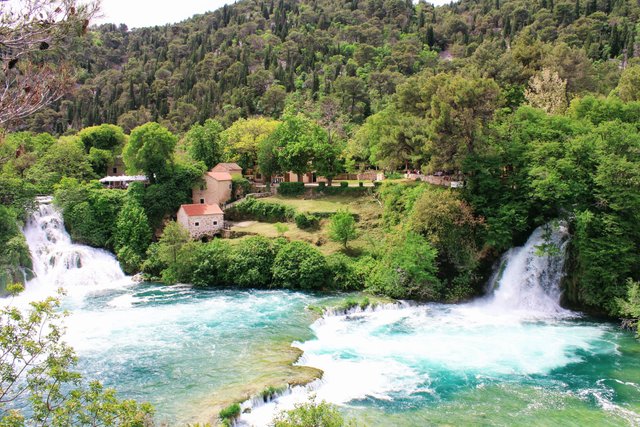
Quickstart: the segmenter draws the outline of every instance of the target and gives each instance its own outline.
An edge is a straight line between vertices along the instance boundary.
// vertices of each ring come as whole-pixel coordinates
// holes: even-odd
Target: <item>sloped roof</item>
[[[234,163],[219,163],[210,171],[213,172],[219,172],[242,171],[242,169],[238,164]]]
[[[233,179],[231,175],[227,172],[218,172],[210,171],[206,174],[218,181],[232,181]]]
[[[188,216],[196,216],[217,215],[224,213],[218,205],[196,204],[185,204],[181,205],[181,209],[183,209]]]

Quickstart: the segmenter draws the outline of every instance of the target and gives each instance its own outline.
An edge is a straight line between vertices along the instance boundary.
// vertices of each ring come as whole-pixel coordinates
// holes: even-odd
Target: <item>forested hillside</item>
[[[125,26],[102,25],[80,40],[72,60],[81,68],[79,86],[73,95],[16,126],[36,131],[63,133],[100,123],[116,123],[129,130],[150,120],[159,121],[178,133],[185,131],[194,123],[216,116],[225,126],[240,118],[260,113],[278,118],[287,104],[314,115],[344,137],[353,132],[353,125],[385,107],[398,84],[420,71],[462,71],[468,75],[493,78],[498,83],[506,106],[512,107],[522,102],[528,80],[547,67],[566,81],[566,100],[585,92],[608,94],[618,83],[622,67],[637,52],[640,33],[637,28],[640,6],[633,0],[534,1],[466,0],[442,7],[399,0],[307,1],[275,0],[269,1],[243,1],[174,25],[128,31]]]

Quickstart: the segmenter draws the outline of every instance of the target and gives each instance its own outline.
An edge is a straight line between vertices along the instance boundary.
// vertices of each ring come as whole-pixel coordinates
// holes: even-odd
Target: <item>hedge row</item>
[[[263,201],[252,197],[248,197],[225,211],[225,218],[232,221],[247,220],[256,220],[266,222],[292,222],[296,214],[295,208],[282,204]]]

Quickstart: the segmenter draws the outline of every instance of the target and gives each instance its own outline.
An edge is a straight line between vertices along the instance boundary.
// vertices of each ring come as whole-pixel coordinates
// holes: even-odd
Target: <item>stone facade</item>
[[[217,172],[209,171],[204,176],[204,182],[198,186],[194,187],[192,191],[192,199],[194,204],[216,205],[221,206],[231,199],[232,191],[232,176],[226,172]]]
[[[224,215],[219,206],[215,205],[192,204],[190,205],[182,205],[179,210],[177,216],[177,221],[188,230],[192,238],[197,239],[206,236],[211,236],[220,232],[224,226]]]

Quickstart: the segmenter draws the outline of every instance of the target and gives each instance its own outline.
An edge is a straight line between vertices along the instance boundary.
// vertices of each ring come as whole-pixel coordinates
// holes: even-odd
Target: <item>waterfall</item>
[[[534,231],[524,246],[510,249],[503,258],[499,271],[493,279],[492,293],[481,303],[486,309],[494,312],[513,311],[531,312],[550,315],[569,314],[560,305],[561,292],[560,283],[562,278],[568,235],[567,228],[564,223],[543,225]]]
[[[61,213],[51,202],[51,198],[38,198],[38,209],[31,215],[23,231],[32,256],[34,278],[26,284],[27,294],[37,294],[48,295],[60,288],[64,289],[67,293],[83,295],[92,291],[120,287],[130,283],[114,256],[107,251],[73,243],[65,228]]]

